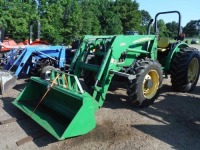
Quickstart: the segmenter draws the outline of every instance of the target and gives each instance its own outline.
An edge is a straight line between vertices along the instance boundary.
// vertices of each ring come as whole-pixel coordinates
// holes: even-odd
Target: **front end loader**
[[[188,92],[194,89],[199,75],[200,54],[196,49],[192,49],[187,44],[182,42],[179,37],[176,42],[171,44],[170,46],[158,40],[157,35],[121,35],[99,36],[85,36],[76,52],[67,74],[60,71],[51,71],[51,75],[49,81],[36,77],[31,77],[30,81],[26,87],[21,93],[12,103],[21,110],[56,138],[60,140],[67,138],[85,134],[95,128],[95,113],[104,103],[108,89],[114,75],[122,76],[127,78],[127,93],[131,102],[136,105],[142,106],[147,106],[153,103],[162,84],[163,76],[166,75],[171,75],[172,85],[176,91],[181,91]],[[176,77],[175,74],[181,78]],[[178,83],[174,81],[179,81]]]

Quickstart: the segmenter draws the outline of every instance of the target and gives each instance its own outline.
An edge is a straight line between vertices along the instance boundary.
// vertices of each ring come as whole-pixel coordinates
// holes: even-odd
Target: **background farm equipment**
[[[6,45],[11,46],[15,46],[18,44],[12,39],[11,39],[6,35],[5,39],[4,36],[5,30],[3,26],[0,28],[0,42]],[[7,52],[11,49],[9,48],[8,48],[0,46],[0,55],[1,53],[0,57],[4,56],[1,54]]]
[[[178,13],[179,17],[179,25],[177,41],[171,44],[167,38],[161,38],[158,42],[157,35],[135,35],[85,36],[76,52],[76,53],[71,63],[68,73],[63,73],[59,71],[51,71],[50,81],[43,80],[38,77],[32,77],[26,88],[22,92],[15,100],[13,104],[29,116],[50,133],[59,140],[84,134],[92,130],[95,126],[95,113],[104,103],[108,89],[114,75],[126,77],[127,91],[131,103],[144,107],[153,103],[162,84],[163,76],[171,75],[171,80],[173,88],[177,91],[182,92],[187,92],[191,91],[195,88],[199,75],[200,54],[198,50],[190,47],[185,43],[181,41],[185,38],[180,33],[180,13],[176,11],[170,12],[163,12],[156,15],[155,20],[156,25],[158,15],[168,13]],[[78,81],[83,77],[84,84]],[[148,34],[151,26],[149,25]],[[88,87],[83,89],[84,86]]]
[[[9,89],[15,85],[17,78],[24,74],[29,74],[33,75],[40,76],[43,78],[49,78],[49,70],[51,70],[57,68],[61,69],[65,69],[67,63],[69,63],[72,59],[75,52],[75,51],[74,47],[70,48],[67,48],[63,46],[47,46],[48,44],[47,42],[40,40],[40,22],[38,21],[32,21],[29,26],[30,36],[29,40],[26,40],[17,44],[8,45],[8,41],[7,43],[5,43],[4,36],[4,30],[1,30],[2,35],[1,38],[3,43],[1,43],[2,47],[1,46],[2,49],[1,54],[3,54],[1,58],[1,68],[4,69],[0,71],[0,83],[2,95],[7,89]],[[33,30],[34,26],[37,22],[37,36],[34,36]],[[35,41],[33,41],[33,36],[34,38],[36,37]],[[78,44],[76,40],[76,43],[74,41],[73,43]]]
[[[1,92],[3,93],[8,89],[14,86],[18,77],[24,74],[38,75],[42,74],[40,75],[45,78],[49,74],[46,74],[47,71],[52,69],[59,68],[64,70],[65,68],[66,61],[71,58],[68,58],[70,57],[66,56],[68,50],[70,51],[72,49],[67,49],[65,46],[56,46],[41,45],[37,46],[26,46],[26,47],[22,49],[18,48],[15,52],[11,53],[3,70],[0,71],[1,79]]]
[[[7,63],[10,58],[13,59],[13,57],[11,56],[15,55],[15,56],[19,55],[19,53],[17,53],[22,51],[22,48],[19,51],[19,48],[27,45],[47,45],[49,44],[45,41],[40,40],[40,33],[41,35],[40,28],[40,21],[37,21],[37,32],[37,36],[35,40],[33,42],[33,35],[34,37],[33,29],[34,25],[36,22],[36,21],[31,21],[29,28],[30,38],[24,41],[17,43],[12,39],[9,37],[12,36],[7,34],[4,36],[5,29],[3,26],[0,30],[0,40],[1,44],[0,49],[0,65],[3,66]]]
[[[4,37],[5,29],[3,26],[0,30],[0,40],[3,44],[11,47],[14,46],[31,45],[47,45],[49,44],[45,41],[43,41],[40,39],[41,31],[40,29],[41,27],[39,19],[38,21],[31,21],[29,25],[29,39],[27,39],[23,41],[18,43],[9,37],[12,36],[7,34]],[[13,49],[14,48],[2,47],[1,46],[0,53],[5,53]],[[34,36],[34,31],[33,33],[34,24],[37,23],[37,36]],[[35,37],[35,40],[33,40],[33,37]]]

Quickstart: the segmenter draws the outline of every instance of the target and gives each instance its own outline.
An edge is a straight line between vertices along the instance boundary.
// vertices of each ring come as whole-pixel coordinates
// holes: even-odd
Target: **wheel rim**
[[[193,58],[189,65],[188,72],[188,81],[191,83],[195,82],[198,76],[199,68],[199,63],[197,58]]]
[[[143,81],[143,94],[146,99],[151,99],[156,95],[159,85],[159,76],[156,70],[152,70],[148,72],[148,75],[147,73]]]
[[[51,70],[47,70],[45,73],[45,80],[49,81],[50,79],[51,74]]]

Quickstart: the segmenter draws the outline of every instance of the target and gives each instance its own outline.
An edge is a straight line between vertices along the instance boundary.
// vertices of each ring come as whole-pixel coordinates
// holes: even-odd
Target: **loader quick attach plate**
[[[85,134],[94,129],[96,125],[95,116],[95,112],[97,107],[98,107],[96,102],[87,92],[83,91],[79,82],[76,76],[52,71],[51,76],[51,80],[50,82],[41,79],[37,77],[31,77],[30,81],[24,90],[20,94],[12,103],[21,110],[28,115],[36,122],[56,138],[59,140],[63,140],[63,139],[76,136]],[[50,88],[48,92],[47,91],[51,81],[55,81],[55,77],[59,74],[59,78],[56,79],[55,85]],[[39,102],[40,104],[36,109]],[[42,97],[44,97],[42,101],[41,100]]]

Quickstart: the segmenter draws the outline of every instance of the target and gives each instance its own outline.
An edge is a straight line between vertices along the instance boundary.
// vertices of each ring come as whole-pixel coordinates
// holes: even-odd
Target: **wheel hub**
[[[150,70],[146,75],[143,81],[143,93],[145,97],[145,98],[150,99],[154,97],[157,92],[159,84],[159,76],[156,70]]]
[[[151,88],[153,86],[153,82],[150,75],[146,75],[144,84],[144,88],[147,89]]]
[[[50,80],[51,70],[49,70],[45,72],[45,77],[48,82]]]
[[[193,83],[196,79],[198,75],[199,70],[199,66],[198,59],[197,58],[193,58],[191,62],[190,63],[188,70],[188,81],[191,83]]]

